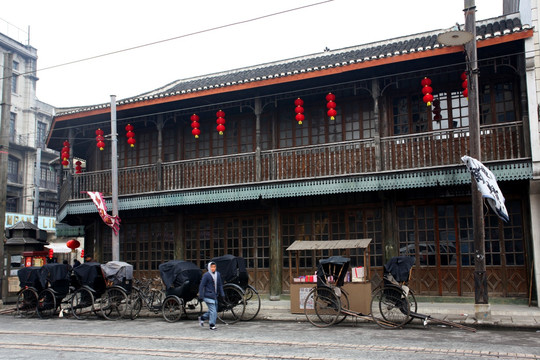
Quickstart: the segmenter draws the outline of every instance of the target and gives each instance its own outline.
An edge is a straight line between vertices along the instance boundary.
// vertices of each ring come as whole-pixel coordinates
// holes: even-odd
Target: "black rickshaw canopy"
[[[216,263],[217,269],[221,275],[224,283],[233,283],[238,285],[245,289],[247,287],[249,278],[246,268],[246,262],[243,257],[239,257],[229,254],[213,258],[211,261]]]

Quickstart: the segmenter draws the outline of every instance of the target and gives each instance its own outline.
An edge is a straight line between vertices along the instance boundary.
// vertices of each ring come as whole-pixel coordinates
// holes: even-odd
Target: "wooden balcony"
[[[272,182],[375,173],[381,171],[400,171],[461,164],[461,156],[468,153],[469,137],[468,128],[461,129],[437,131],[412,135],[344,142],[264,151],[257,157],[255,152],[178,161],[119,169],[119,195],[146,194],[158,191],[173,191],[264,182]],[[482,161],[487,162],[526,158],[523,140],[523,128],[521,122],[515,122],[481,127]],[[60,207],[68,200],[88,198],[82,191],[100,191],[106,196],[111,194],[111,170],[74,174],[72,182],[66,181],[61,190]]]

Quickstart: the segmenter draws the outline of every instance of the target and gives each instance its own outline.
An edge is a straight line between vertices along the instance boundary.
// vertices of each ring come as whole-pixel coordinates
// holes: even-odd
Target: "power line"
[[[159,44],[179,39],[214,31],[226,28],[248,23],[296,11],[316,6],[334,1],[335,0],[325,0],[319,2],[268,14],[252,18],[210,28],[161,40],[156,41],[122,49],[97,55],[84,58],[46,67],[34,71],[30,71],[18,74],[21,75],[33,74],[39,71],[43,71],[65,66],[105,57],[142,48]]]

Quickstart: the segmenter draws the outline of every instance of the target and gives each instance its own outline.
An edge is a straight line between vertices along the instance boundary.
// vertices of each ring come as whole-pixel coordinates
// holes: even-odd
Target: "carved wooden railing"
[[[380,145],[373,139],[307,146],[265,151],[261,152],[260,161],[260,181],[266,182],[372,173],[379,171],[395,171],[461,164],[461,156],[468,154],[469,142],[468,128],[447,130],[403,136],[380,138]],[[119,195],[142,194],[158,191],[175,191],[185,189],[201,188],[256,183],[258,179],[256,172],[258,159],[255,152],[233,155],[219,156],[124,168],[119,168]],[[526,157],[524,148],[522,123],[516,122],[481,127],[482,161],[490,161],[518,159]],[[80,199],[88,197],[81,191],[100,191],[106,196],[111,195],[111,170],[105,170],[74,175],[72,189],[68,180],[63,184],[60,195],[61,207],[68,199]],[[377,159],[381,161],[378,169]]]

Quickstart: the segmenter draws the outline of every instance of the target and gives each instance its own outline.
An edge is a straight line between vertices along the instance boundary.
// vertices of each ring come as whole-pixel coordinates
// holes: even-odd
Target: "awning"
[[[357,239],[353,240],[346,240],[324,241],[297,240],[286,249],[287,251],[304,250],[320,250],[343,249],[356,249],[354,248],[366,249],[369,245],[372,239]]]
[[[53,249],[54,253],[70,253],[73,251],[64,243],[50,243],[49,245],[45,245],[45,247],[49,249]]]

